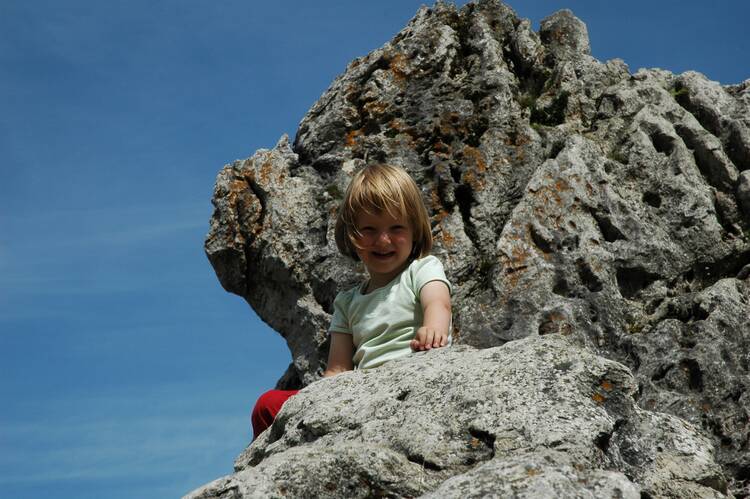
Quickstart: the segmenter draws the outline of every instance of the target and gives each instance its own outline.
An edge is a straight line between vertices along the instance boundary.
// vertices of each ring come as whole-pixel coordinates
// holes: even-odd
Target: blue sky
[[[8,497],[113,498],[157,498],[178,496],[231,470],[232,461],[250,439],[248,412],[259,393],[272,387],[290,360],[283,340],[260,322],[243,300],[222,290],[201,248],[211,212],[210,200],[215,175],[224,164],[274,145],[284,132],[292,137],[304,113],[351,60],[381,46],[406,24],[420,6],[420,1],[185,1],[3,0],[0,7],[0,351],[0,488]],[[570,8],[588,24],[594,56],[601,60],[622,57],[634,72],[638,67],[661,67],[677,72],[694,69],[726,84],[749,78],[750,38],[743,23],[750,17],[748,1],[701,2],[653,1],[610,2],[538,0],[510,3],[520,15],[537,22],[560,8]]]

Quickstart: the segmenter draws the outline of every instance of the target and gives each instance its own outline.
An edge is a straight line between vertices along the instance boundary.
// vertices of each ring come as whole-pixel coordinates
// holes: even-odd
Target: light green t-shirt
[[[423,323],[423,312],[419,297],[422,287],[429,282],[437,280],[445,283],[451,293],[451,286],[445,275],[441,262],[435,256],[428,256],[414,261],[388,284],[367,294],[362,294],[367,282],[339,293],[334,302],[334,313],[328,332],[352,334],[355,350],[353,361],[355,368],[364,369],[376,367],[388,361],[406,356],[411,353],[410,342],[414,337],[417,330]]]

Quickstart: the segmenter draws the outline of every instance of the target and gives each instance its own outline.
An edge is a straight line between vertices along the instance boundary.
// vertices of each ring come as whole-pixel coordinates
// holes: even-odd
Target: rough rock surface
[[[509,7],[495,0],[481,0],[460,8],[443,3],[421,9],[409,25],[378,50],[351,62],[304,118],[292,145],[284,136],[275,147],[225,167],[218,175],[213,201],[216,206],[205,248],[224,288],[243,297],[288,342],[293,361],[278,387],[307,386],[317,379],[327,355],[326,331],[336,292],[362,279],[364,270],[339,256],[332,236],[337,204],[354,170],[369,162],[382,161],[404,166],[421,186],[432,220],[436,253],[454,284],[454,334],[459,344],[488,349],[530,336],[564,335],[603,357],[624,363],[635,375],[637,406],[682,417],[711,438],[735,496],[750,495],[750,375],[750,81],[725,87],[693,71],[678,75],[656,69],[631,72],[621,60],[601,62],[592,57],[585,25],[567,10],[543,20],[538,34]],[[574,486],[582,477],[607,489],[620,481],[619,472],[644,489],[649,473],[607,464],[581,471],[551,452],[551,466],[526,487]],[[517,460],[483,464],[499,475],[513,477],[526,458],[517,453]],[[464,472],[439,486],[447,494],[459,485]],[[385,463],[401,462],[404,453],[377,455]],[[408,484],[393,495],[416,495]],[[353,458],[351,466],[370,466]]]
[[[431,492],[427,497],[555,497],[641,497],[640,492],[653,497],[723,497],[727,486],[709,441],[690,425],[673,416],[639,409],[633,398],[638,384],[625,366],[596,355],[562,335],[525,338],[502,346],[480,350],[459,346],[418,355],[369,371],[354,371],[315,382],[287,402],[271,428],[262,434],[235,462],[236,474],[217,480],[187,496],[192,499],[231,497],[350,497],[415,496]]]

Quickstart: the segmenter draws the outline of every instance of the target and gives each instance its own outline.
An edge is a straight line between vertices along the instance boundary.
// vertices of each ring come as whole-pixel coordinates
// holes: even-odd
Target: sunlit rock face
[[[636,381],[626,366],[602,357],[561,334],[552,334],[509,342],[500,347],[481,349],[459,346],[418,354],[371,371],[353,371],[313,383],[289,400],[270,429],[262,434],[235,462],[235,474],[217,480],[190,494],[191,499],[230,497],[416,497],[515,497],[642,497],[722,497],[728,487],[709,442],[696,428],[673,416],[640,409],[635,402]]]
[[[631,73],[621,60],[601,62],[591,57],[586,26],[567,10],[546,18],[537,33],[507,5],[490,0],[457,7],[442,3],[420,10],[405,28],[381,48],[351,62],[304,118],[292,144],[285,135],[274,148],[226,166],[218,175],[206,252],[224,288],[245,298],[261,317],[287,340],[293,360],[278,387],[308,386],[284,413],[285,417],[239,459],[241,471],[227,479],[242,497],[279,486],[319,472],[332,477],[332,497],[363,481],[374,485],[369,494],[457,496],[472,482],[478,497],[495,489],[500,496],[525,469],[538,469],[523,480],[529,498],[538,490],[560,491],[560,495],[627,496],[645,491],[653,496],[708,497],[728,491],[740,496],[749,494],[750,277],[750,81],[726,87],[692,71],[679,75],[656,69]],[[452,283],[456,351],[417,355],[395,366],[316,382],[327,355],[326,331],[336,293],[364,279],[363,269],[339,256],[332,236],[337,206],[354,171],[372,161],[404,166],[420,185],[432,221],[435,249]],[[480,369],[498,373],[517,359],[485,353],[546,344],[559,336],[594,364],[614,361],[631,385],[620,397],[628,403],[627,416],[611,416],[607,449],[580,442],[564,448],[530,438],[520,423],[530,409],[503,403],[475,376],[439,378],[446,388],[409,386],[410,409],[432,419],[439,398],[456,390],[477,393],[485,389],[493,401],[477,434],[470,432],[475,405],[448,402],[436,413],[447,426],[405,443],[406,404],[394,404],[392,418],[379,418],[382,441],[361,429],[341,430],[338,412],[352,410],[362,419],[372,405],[361,397],[375,389],[370,379],[395,391],[402,372],[423,371],[437,358],[436,373]],[[514,367],[528,404],[543,404],[531,362]],[[459,450],[461,439],[477,438],[484,457],[468,457]],[[567,416],[593,426],[598,418],[581,403]],[[656,440],[682,441],[681,427],[692,444],[668,450]],[[327,397],[349,394],[336,411],[324,406]],[[597,387],[579,385],[569,397],[591,397]],[[293,468],[288,463],[309,461],[319,468]],[[512,445],[504,452],[505,432],[515,432]],[[666,475],[687,488],[669,490]],[[514,431],[506,422],[508,411],[516,413]],[[509,389],[501,376],[491,390]],[[727,481],[709,465],[717,460]],[[302,430],[312,416],[318,429]],[[344,466],[348,476],[325,471]]]

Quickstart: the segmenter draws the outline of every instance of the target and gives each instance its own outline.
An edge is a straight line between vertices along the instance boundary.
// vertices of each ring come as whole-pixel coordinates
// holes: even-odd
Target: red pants
[[[277,414],[286,400],[296,394],[300,390],[269,390],[259,397],[252,412],[251,418],[254,436],[253,441],[266,429],[272,424]]]

